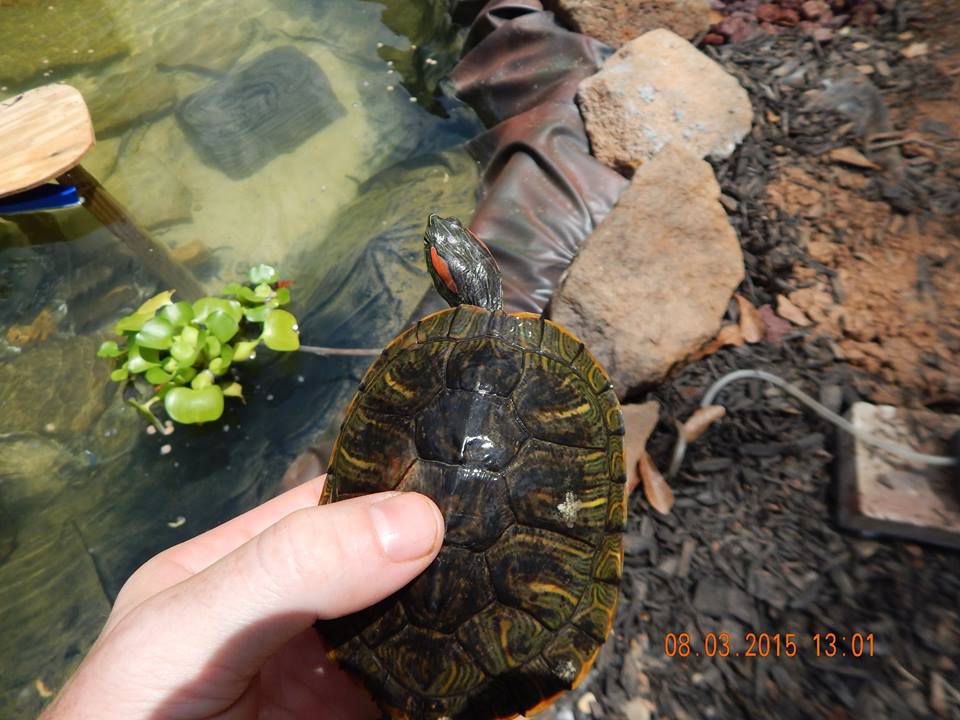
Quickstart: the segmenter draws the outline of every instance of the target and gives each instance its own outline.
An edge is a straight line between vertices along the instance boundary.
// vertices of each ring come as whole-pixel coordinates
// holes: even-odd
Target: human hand
[[[191,720],[203,718],[312,718],[347,720],[380,716],[368,695],[326,658],[323,645],[312,626],[315,620],[338,617],[365,608],[404,586],[429,565],[439,551],[444,533],[443,517],[429,498],[413,493],[382,493],[317,507],[324,479],[320,476],[208,532],[157,555],[137,570],[123,586],[102,632],[83,662],[42,716],[42,720],[136,718]]]

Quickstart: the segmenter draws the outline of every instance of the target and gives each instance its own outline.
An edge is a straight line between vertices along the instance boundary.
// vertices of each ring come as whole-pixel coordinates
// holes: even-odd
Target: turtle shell
[[[417,491],[434,498],[447,520],[444,544],[436,560],[412,583],[373,607],[345,618],[317,623],[333,658],[367,687],[384,712],[392,718],[497,718],[527,712],[577,684],[591,665],[610,630],[618,600],[625,512],[622,413],[608,377],[580,340],[553,323],[529,313],[511,315],[464,305],[429,315],[394,340],[368,371],[348,411],[332,456],[322,503],[385,490]]]

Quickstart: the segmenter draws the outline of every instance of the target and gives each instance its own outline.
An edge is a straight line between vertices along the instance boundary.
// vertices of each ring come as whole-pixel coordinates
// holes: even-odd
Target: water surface
[[[306,344],[381,346],[405,324],[428,288],[419,237],[428,211],[470,215],[477,167],[458,146],[481,129],[468,110],[434,96],[435,86],[457,56],[457,32],[448,26],[440,0],[361,2],[354,0],[236,0],[85,0],[73,2],[0,1],[0,98],[49,82],[64,81],[81,89],[90,105],[99,143],[84,163],[142,224],[213,292],[257,262],[273,262],[290,280]],[[266,352],[243,370],[248,402],[231,404],[219,423],[151,435],[107,377],[110,366],[92,356],[113,321],[164,287],[149,259],[132,252],[82,209],[0,221],[0,717],[33,717],[87,650],[124,579],[145,558],[275,494],[286,466],[306,447],[329,438],[369,359],[328,359],[300,354],[278,357]],[[247,92],[288,112],[265,131],[237,132],[236,94]],[[192,96],[227,89],[204,111],[200,141],[181,110]],[[237,88],[234,80],[278,51],[289,62],[263,81],[255,73]],[[323,91],[340,111],[325,112]]]

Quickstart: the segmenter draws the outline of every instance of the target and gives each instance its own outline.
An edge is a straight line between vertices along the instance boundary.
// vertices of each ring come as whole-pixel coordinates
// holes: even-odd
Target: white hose
[[[742,379],[757,379],[766,381],[780,388],[809,407],[822,417],[854,436],[863,443],[880,448],[912,462],[944,467],[955,465],[958,461],[952,457],[920,453],[907,446],[868,434],[826,407],[799,389],[777,376],[762,370],[746,369],[734,371],[720,378],[710,386],[701,401],[701,406],[713,405],[716,397],[727,385]]]

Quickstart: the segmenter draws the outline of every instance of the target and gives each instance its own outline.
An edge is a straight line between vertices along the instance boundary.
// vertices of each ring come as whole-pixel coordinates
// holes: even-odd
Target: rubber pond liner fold
[[[482,168],[477,207],[470,228],[491,247],[505,275],[504,302],[506,310],[542,312],[579,246],[607,214],[629,181],[593,158],[575,99],[579,82],[598,71],[613,49],[593,39],[562,28],[538,0],[492,0],[484,4],[463,0],[452,7],[454,20],[470,23],[463,56],[450,77],[456,96],[472,107],[489,130],[467,143],[467,150]],[[414,315],[441,305],[431,292]]]

